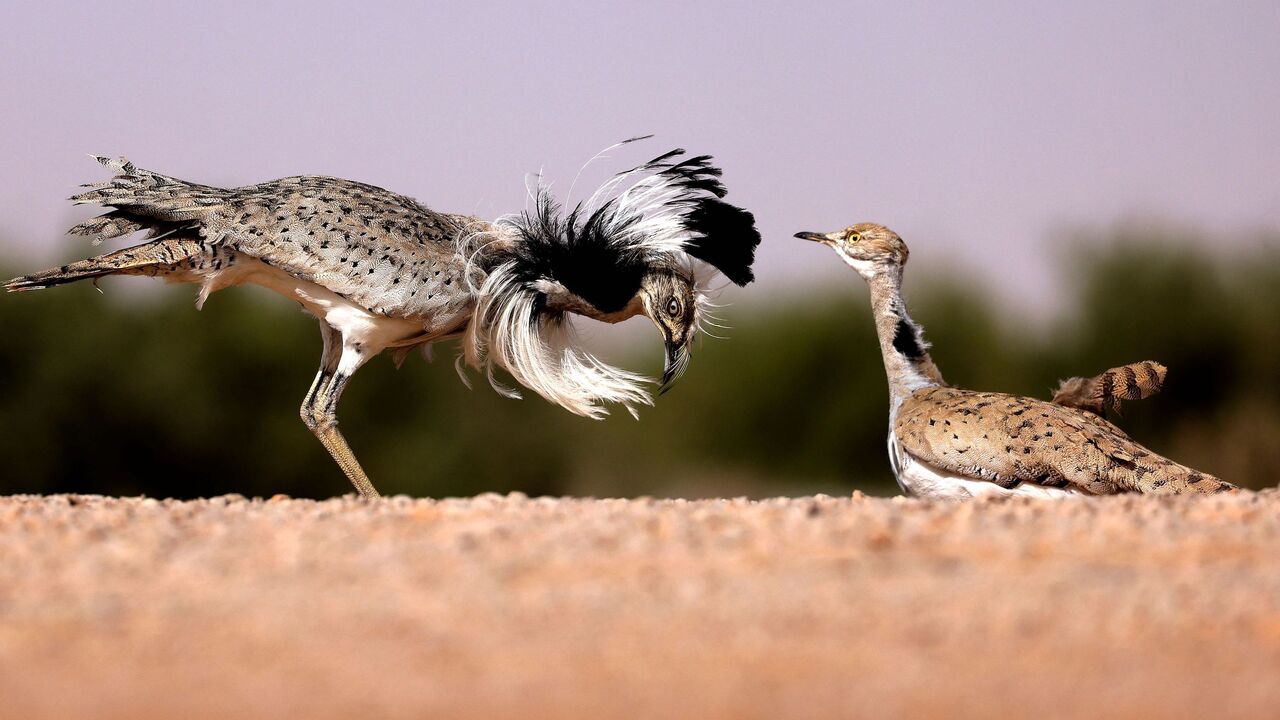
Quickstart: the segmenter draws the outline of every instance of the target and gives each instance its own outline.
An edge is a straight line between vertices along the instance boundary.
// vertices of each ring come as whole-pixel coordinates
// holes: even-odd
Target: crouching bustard
[[[244,283],[259,284],[295,300],[319,321],[323,344],[321,365],[300,409],[302,417],[363,497],[378,495],[337,427],[336,405],[353,372],[384,349],[393,349],[398,362],[409,350],[454,337],[463,339],[462,361],[487,372],[495,390],[516,398],[519,394],[493,380],[494,365],[503,368],[521,385],[576,414],[597,418],[607,413],[602,403],[619,403],[629,410],[651,401],[642,376],[607,365],[573,344],[566,316],[569,312],[613,324],[643,313],[657,326],[667,346],[663,390],[684,370],[707,298],[694,273],[696,259],[707,263],[741,286],[752,279],[751,264],[760,239],[751,214],[722,200],[726,191],[709,156],[686,157],[677,149],[613,177],[590,198],[565,214],[544,186],[539,186],[532,211],[494,221],[433,211],[411,199],[374,186],[331,177],[301,176],[232,189],[195,184],[138,168],[125,160],[98,159],[117,174],[71,200],[107,206],[113,210],[74,227],[71,233],[109,239],[147,231],[151,238],[142,244],[8,281],[7,290],[24,291],[116,274],[160,276],[169,281],[200,283],[198,306],[215,290]]]
[[[800,232],[796,237],[827,244],[868,282],[873,312],[890,391],[889,456],[898,483],[906,494],[957,500],[981,495],[1020,495],[1044,497],[1129,492],[1158,493],[1210,493],[1233,489],[1232,485],[1169,460],[1141,446],[1100,415],[1104,400],[1135,399],[1151,394],[1163,380],[1163,368],[1152,363],[1137,364],[1157,377],[1144,384],[1131,366],[1108,371],[1135,380],[1118,392],[1114,375],[1105,374],[1089,380],[1075,378],[1064,384],[1055,403],[1000,393],[971,391],[947,386],[927,351],[920,327],[909,317],[900,290],[909,249],[897,234],[882,225],[860,224],[832,233]]]

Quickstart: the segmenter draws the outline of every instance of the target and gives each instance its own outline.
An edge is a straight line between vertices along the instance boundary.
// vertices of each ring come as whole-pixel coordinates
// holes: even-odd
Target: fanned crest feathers
[[[480,301],[467,337],[467,360],[477,367],[496,362],[522,384],[576,414],[597,418],[606,413],[600,402],[620,402],[634,415],[636,405],[652,402],[642,386],[648,379],[610,366],[572,346],[563,314],[566,303],[582,314],[598,318],[628,311],[648,274],[660,270],[686,267],[692,257],[710,264],[739,286],[754,280],[751,267],[760,238],[751,213],[725,202],[720,169],[705,155],[684,158],[685,150],[678,148],[610,178],[593,195],[566,212],[544,184],[537,187],[532,210],[499,220],[492,230],[460,240],[460,249],[484,278],[476,289]],[[694,305],[699,309],[708,304],[703,289],[695,289]]]
[[[511,249],[520,274],[530,280],[553,279],[606,314],[622,308],[635,294],[646,271],[656,264],[678,262],[682,253],[710,264],[740,287],[755,279],[751,267],[760,238],[751,213],[723,201],[727,191],[719,179],[722,173],[706,154],[680,160],[685,151],[677,148],[608,180],[595,194],[565,213],[546,186],[538,186],[534,209],[499,222],[517,233],[519,240]],[[632,184],[619,191],[628,180]]]

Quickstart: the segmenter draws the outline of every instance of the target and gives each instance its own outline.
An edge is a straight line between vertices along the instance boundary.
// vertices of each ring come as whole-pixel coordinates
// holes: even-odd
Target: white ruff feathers
[[[510,397],[520,397],[519,393],[496,382],[492,372],[494,364],[506,369],[516,381],[550,401],[578,415],[598,420],[609,413],[602,403],[622,404],[634,417],[638,416],[636,405],[652,405],[652,400],[642,386],[650,381],[643,376],[613,367],[570,345],[572,338],[570,329],[560,320],[535,313],[538,293],[521,282],[514,273],[514,263],[505,263],[488,274],[478,291],[478,304],[464,341],[466,362],[476,368],[485,370],[495,390]]]

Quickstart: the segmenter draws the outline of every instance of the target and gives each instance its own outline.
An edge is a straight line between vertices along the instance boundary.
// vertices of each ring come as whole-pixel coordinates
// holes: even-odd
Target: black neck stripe
[[[904,318],[899,317],[893,341],[893,348],[910,360],[916,360],[924,356],[924,351],[920,344],[915,328]]]

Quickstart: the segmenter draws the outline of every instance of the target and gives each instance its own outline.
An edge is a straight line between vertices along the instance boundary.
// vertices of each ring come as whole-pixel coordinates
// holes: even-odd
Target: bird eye
[[[848,241],[853,242],[857,242],[861,239],[859,234],[855,232],[851,232],[848,237]]]
[[[677,300],[673,298],[674,299],[670,299],[666,307],[666,311],[670,316],[674,317],[678,315],[680,308],[680,306]]]

